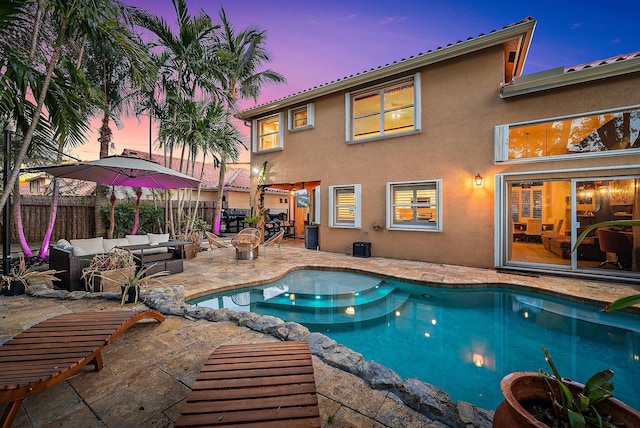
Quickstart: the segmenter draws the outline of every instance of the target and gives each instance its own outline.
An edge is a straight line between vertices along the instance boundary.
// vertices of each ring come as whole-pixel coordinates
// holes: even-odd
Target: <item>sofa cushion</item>
[[[149,244],[149,237],[146,235],[126,235],[125,237],[129,243],[129,245],[140,245]]]
[[[105,252],[109,252],[110,251],[114,248],[119,245],[119,240],[117,239],[104,239],[103,242],[103,248]]]
[[[79,239],[70,240],[70,244],[74,247],[79,247],[86,253],[80,255],[91,254],[97,254],[105,252],[103,244],[103,238],[99,236],[99,238]]]
[[[148,233],[147,235],[149,240],[149,244],[155,244],[164,243],[169,241],[169,233],[164,234],[160,234]]]
[[[143,250],[131,250],[131,253],[135,255],[139,255],[143,254],[146,256],[156,254],[161,254],[170,252],[168,247],[158,247],[156,248],[146,248]]]

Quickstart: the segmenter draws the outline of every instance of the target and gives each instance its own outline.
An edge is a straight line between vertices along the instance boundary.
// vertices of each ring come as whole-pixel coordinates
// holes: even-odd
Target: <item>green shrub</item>
[[[135,202],[124,201],[116,204],[114,211],[115,227],[113,237],[122,237],[131,233],[134,224],[135,206]],[[164,219],[163,209],[148,203],[142,203],[140,207],[139,218],[139,222],[137,234],[144,234],[150,232],[160,232],[159,226],[164,224]],[[107,206],[102,207],[101,211],[106,229],[110,230],[110,216],[111,208],[108,204]]]

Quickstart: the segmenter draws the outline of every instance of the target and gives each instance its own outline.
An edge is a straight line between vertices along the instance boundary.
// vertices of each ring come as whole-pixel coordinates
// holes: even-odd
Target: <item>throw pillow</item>
[[[125,236],[129,243],[129,245],[140,245],[149,244],[149,239],[147,235],[127,235]]]
[[[169,233],[163,234],[159,234],[149,233],[147,234],[149,241],[149,243],[153,245],[154,244],[164,243],[169,241]]]

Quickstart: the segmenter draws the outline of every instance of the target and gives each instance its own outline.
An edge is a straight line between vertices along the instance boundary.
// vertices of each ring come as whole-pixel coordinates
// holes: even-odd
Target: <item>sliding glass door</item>
[[[507,206],[502,212],[508,213],[504,226],[504,261],[508,265],[532,268],[541,267],[564,270],[590,271],[599,273],[634,276],[639,271],[637,258],[639,254],[640,228],[620,225],[611,225],[593,230],[576,250],[572,251],[577,237],[589,225],[606,221],[640,219],[640,177],[606,177],[597,179],[589,178],[530,180],[506,180],[505,199]]]

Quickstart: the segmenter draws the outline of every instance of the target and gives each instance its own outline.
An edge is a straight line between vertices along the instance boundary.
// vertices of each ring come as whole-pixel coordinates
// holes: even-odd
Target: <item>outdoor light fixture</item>
[[[475,177],[475,182],[476,186],[481,186],[483,183],[483,177],[482,177],[479,172]]]

